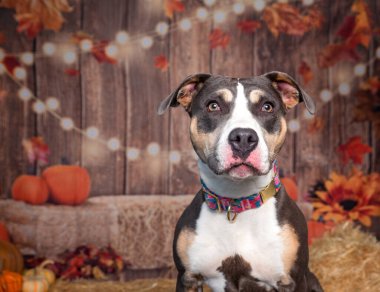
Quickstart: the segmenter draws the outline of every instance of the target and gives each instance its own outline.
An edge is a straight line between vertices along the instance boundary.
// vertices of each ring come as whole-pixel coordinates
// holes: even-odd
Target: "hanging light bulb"
[[[362,63],[358,64],[354,67],[354,74],[359,77],[360,77],[364,75],[365,75],[366,71],[366,65]]]
[[[147,49],[151,47],[152,47],[153,43],[153,41],[152,37],[146,36],[147,37],[143,37],[140,42],[142,47],[142,48]]]
[[[60,124],[63,129],[67,131],[72,130],[74,127],[74,123],[72,119],[67,117],[63,118],[62,117]]]
[[[125,45],[129,40],[129,36],[127,32],[125,31],[119,31],[116,35],[115,39],[116,41],[119,45]]]
[[[147,146],[147,150],[148,154],[152,156],[156,156],[158,155],[160,151],[160,147],[158,143],[153,142],[151,143]]]
[[[77,55],[75,51],[70,49],[71,50],[67,50],[64,54],[63,57],[63,61],[67,64],[73,64],[77,59]]]
[[[351,88],[350,90],[350,85],[348,83],[344,82],[340,84],[338,88],[338,92],[342,95],[343,95],[347,96],[350,92]]]
[[[164,36],[168,33],[169,27],[169,25],[165,22],[161,22],[157,23],[156,27],[156,31],[159,35]]]
[[[34,57],[33,53],[29,52],[26,52],[21,55],[20,60],[21,60],[23,64],[28,65],[32,65],[34,62]]]
[[[203,1],[205,5],[210,7],[214,5],[216,2],[216,0],[205,0]]]
[[[107,143],[107,147],[112,151],[115,151],[119,149],[120,147],[120,143],[119,139],[115,138],[110,138]]]
[[[45,102],[46,103],[46,107],[50,110],[54,111],[58,109],[59,107],[59,100],[58,102],[57,98],[53,97],[49,97]]]
[[[253,6],[256,11],[260,12],[264,9],[266,5],[265,0],[254,0],[253,2]]]
[[[323,89],[320,94],[320,97],[323,102],[326,103],[330,101],[332,99],[333,95],[331,91],[327,89]]]
[[[91,51],[93,47],[93,43],[92,40],[88,39],[84,39],[80,41],[80,47],[83,52],[89,52]]]
[[[47,42],[43,44],[42,49],[43,53],[47,56],[52,56],[56,51],[56,45],[50,42]]]
[[[139,149],[133,147],[129,147],[131,148],[128,148],[126,154],[127,152],[127,156],[128,160],[129,160],[133,161],[138,159],[140,154],[140,153]]]
[[[110,44],[106,46],[105,50],[105,54],[110,58],[116,59],[115,58],[117,57],[118,53],[118,51],[119,51],[117,46],[113,44]]]
[[[33,95],[29,88],[25,87],[21,87],[18,91],[18,95],[21,100],[25,101],[25,102],[30,100],[31,99]]]
[[[27,73],[25,68],[21,67],[15,67],[14,72],[13,70],[14,74],[14,75],[17,79],[21,80],[25,80],[27,76]]]
[[[300,129],[300,122],[298,120],[294,119],[289,121],[288,126],[289,131],[293,133],[299,131]]]
[[[309,6],[313,4],[314,2],[314,0],[302,0],[303,5],[305,6]]]
[[[196,17],[201,21],[205,21],[208,17],[209,14],[206,8],[202,7],[201,7],[197,9],[196,13]]]
[[[236,2],[233,6],[233,10],[235,14],[239,15],[243,13],[245,9],[245,5],[243,3],[239,2],[237,4]]]
[[[215,23],[221,23],[225,21],[226,19],[226,14],[225,12],[221,10],[216,10],[218,11],[215,11],[214,15],[214,19]]]
[[[46,107],[44,103],[45,102],[43,102],[39,100],[37,100],[33,105],[33,107],[32,105],[34,111],[38,114],[44,113],[46,109]]]
[[[172,163],[176,164],[180,162],[181,158],[181,154],[177,151],[170,151],[169,157],[169,161]]]
[[[90,127],[86,129],[86,133],[85,131],[87,137],[91,139],[96,139],[99,135],[99,130],[95,127]]]
[[[191,29],[192,25],[191,21],[189,20],[191,19],[186,18],[184,19],[182,19],[179,23],[179,28],[184,31],[187,31]]]

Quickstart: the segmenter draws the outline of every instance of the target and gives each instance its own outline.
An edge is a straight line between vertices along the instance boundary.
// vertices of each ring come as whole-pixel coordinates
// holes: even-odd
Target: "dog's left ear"
[[[157,111],[160,116],[170,107],[176,107],[181,104],[185,109],[185,110],[189,112],[192,100],[196,96],[203,86],[204,82],[212,75],[210,74],[204,73],[195,74],[191,75],[184,79],[178,87],[164,100],[160,104]]]
[[[311,97],[300,87],[294,79],[287,74],[282,72],[274,71],[262,75],[267,78],[272,82],[272,86],[278,91],[286,108],[288,109],[292,108],[300,102],[304,102],[307,109],[311,114],[314,114],[316,109],[315,104]]]

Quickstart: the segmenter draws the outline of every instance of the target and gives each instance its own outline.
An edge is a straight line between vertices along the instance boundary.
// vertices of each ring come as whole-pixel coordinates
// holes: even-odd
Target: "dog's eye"
[[[272,104],[268,102],[264,103],[261,109],[261,111],[270,113],[273,112],[274,108],[273,104]]]
[[[221,109],[218,103],[216,102],[210,102],[207,106],[208,113],[209,112],[213,112],[220,111]]]

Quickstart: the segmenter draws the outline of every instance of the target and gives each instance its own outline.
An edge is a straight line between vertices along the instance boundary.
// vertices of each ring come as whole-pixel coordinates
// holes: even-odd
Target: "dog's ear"
[[[262,75],[267,78],[272,82],[272,86],[278,91],[286,108],[288,109],[292,108],[300,102],[304,102],[307,109],[311,114],[314,114],[316,109],[315,104],[311,97],[300,87],[294,79],[287,74],[282,72],[274,71]]]
[[[185,108],[186,112],[190,110],[192,100],[197,94],[201,89],[206,81],[212,74],[200,73],[198,74],[191,75],[184,79],[178,87],[164,100],[160,104],[157,111],[160,116],[170,107],[175,107],[181,104]]]

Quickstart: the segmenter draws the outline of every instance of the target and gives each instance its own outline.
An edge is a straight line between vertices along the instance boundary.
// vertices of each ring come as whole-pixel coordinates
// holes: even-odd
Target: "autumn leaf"
[[[169,63],[167,59],[164,55],[158,55],[160,56],[156,56],[154,60],[154,64],[155,68],[159,69],[163,72],[167,71],[169,66]]]
[[[64,20],[61,12],[70,12],[73,10],[69,5],[67,0],[56,0],[52,1],[38,0],[33,1],[17,0],[4,0],[0,2],[0,7],[15,9],[16,13],[15,18],[18,23],[17,31],[21,32],[25,31],[28,37],[33,38],[39,33],[41,29],[48,29],[56,31],[60,30]]]
[[[227,33],[218,28],[217,28],[213,30],[209,35],[210,48],[213,49],[218,48],[216,47],[226,48],[228,45],[230,41],[230,35]]]
[[[352,33],[349,38],[347,38],[346,42],[348,46],[353,48],[360,44],[368,48],[372,35],[372,28],[370,14],[367,4],[362,0],[357,0],[352,4],[351,10],[355,15],[355,25],[353,29]]]
[[[22,143],[25,152],[27,156],[28,160],[31,164],[36,162],[40,165],[46,165],[48,162],[48,157],[50,153],[49,146],[45,143],[43,138],[39,136],[38,136],[28,139],[24,139]]]
[[[298,73],[302,76],[304,84],[306,85],[307,84],[312,80],[314,76],[312,71],[310,67],[306,61],[302,61],[298,69]]]
[[[320,117],[316,117],[314,118],[308,122],[308,127],[307,125],[308,133],[313,134],[320,132],[324,127],[324,120]]]
[[[64,70],[64,72],[66,75],[73,76],[78,76],[80,73],[80,71],[76,69],[72,68],[68,68]]]
[[[105,50],[109,43],[109,41],[108,41],[102,40],[104,41],[95,42],[91,51],[96,60],[101,63],[106,62],[112,64],[116,64],[117,62],[117,60],[106,55]]]
[[[361,89],[370,91],[373,95],[377,94],[380,90],[380,81],[379,76],[375,76],[371,77],[367,80],[361,83],[360,86]]]
[[[174,14],[174,12],[183,12],[185,9],[185,7],[183,3],[179,0],[165,0],[164,2],[164,6],[165,14],[166,16],[172,19]]]
[[[243,20],[237,23],[237,28],[241,30],[242,32],[249,33],[254,33],[257,29],[261,27],[261,23],[259,21],[251,20]]]
[[[347,46],[343,43],[338,43],[336,44],[330,44],[323,48],[321,52],[318,55],[318,66],[321,68],[325,68],[330,67],[343,60],[345,60],[358,61],[360,58],[355,48],[351,48]]]
[[[342,37],[344,41],[345,40],[353,33],[355,26],[356,21],[356,17],[353,15],[349,15],[344,18],[343,22],[336,33],[336,35]]]
[[[2,32],[0,32],[0,44],[1,44],[5,43],[6,39],[6,37],[4,33]]]
[[[348,163],[350,159],[351,160],[356,164],[362,164],[363,162],[363,156],[368,153],[372,153],[372,149],[369,145],[361,143],[362,138],[359,136],[355,136],[350,138],[348,142],[345,144],[341,144],[338,148],[337,150],[341,157],[341,160],[344,165]]]
[[[263,12],[263,18],[272,34],[276,37],[282,32],[286,34],[291,35],[301,36],[305,33],[315,28],[320,28],[323,20],[321,12],[317,8],[310,9],[308,14],[302,15],[299,9],[292,5],[287,3],[275,3],[266,7]]]
[[[17,67],[21,66],[20,62],[19,61],[16,57],[12,56],[5,56],[5,57],[2,62],[4,65],[9,74],[15,75],[14,74],[14,69]]]
[[[70,41],[75,44],[78,45],[79,45],[81,41],[85,39],[92,40],[93,38],[92,36],[86,33],[81,31],[77,31],[71,36]]]

